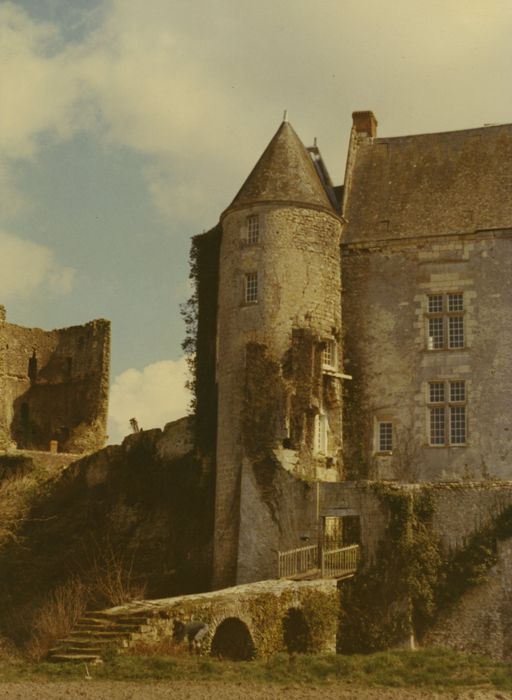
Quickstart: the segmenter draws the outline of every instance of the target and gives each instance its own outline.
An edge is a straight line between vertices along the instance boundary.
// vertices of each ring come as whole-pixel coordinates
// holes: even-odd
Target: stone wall
[[[444,550],[457,550],[465,546],[471,535],[487,527],[508,507],[512,505],[512,482],[482,482],[460,483],[448,484],[429,484],[428,488],[434,508],[433,527],[440,537]]]
[[[423,640],[423,646],[439,647],[443,646],[470,653],[485,654],[497,659],[512,659],[512,590],[511,586],[512,576],[512,540],[508,539],[498,543],[498,562],[488,574],[485,582],[471,589],[452,607],[441,616]]]
[[[354,245],[343,248],[344,291],[343,300],[345,367],[354,380],[346,383],[345,418],[346,465],[349,476],[412,481],[447,481],[458,479],[512,478],[512,433],[508,419],[512,385],[512,279],[509,273],[512,239],[509,231],[492,231],[440,239],[418,239],[408,242],[384,242],[365,247]],[[429,446],[428,386],[431,381],[446,382],[451,380],[465,381],[466,391],[467,437],[465,446]],[[429,350],[427,332],[427,300],[428,294],[463,293],[465,345],[459,349]],[[378,421],[391,421],[394,427],[392,454],[379,453],[376,434]]]
[[[33,328],[26,328],[0,320],[0,446],[47,451],[51,440],[58,441],[59,451],[79,453],[88,452],[101,448],[105,442],[109,384],[110,338],[110,325],[108,321],[98,320],[79,326],[50,331]]]

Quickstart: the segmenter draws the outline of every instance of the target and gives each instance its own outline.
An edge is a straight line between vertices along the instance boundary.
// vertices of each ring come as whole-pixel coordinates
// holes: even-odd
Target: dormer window
[[[252,215],[247,217],[247,245],[256,245],[259,241],[259,215]]]
[[[336,341],[333,339],[327,339],[323,341],[324,343],[324,348],[322,352],[322,365],[324,369],[336,370],[337,366],[337,350]]]

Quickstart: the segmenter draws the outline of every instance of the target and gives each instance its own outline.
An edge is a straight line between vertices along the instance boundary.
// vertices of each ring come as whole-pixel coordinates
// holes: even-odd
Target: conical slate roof
[[[228,209],[241,206],[265,202],[284,202],[311,205],[332,210],[331,204],[309,154],[289,122],[284,120]]]

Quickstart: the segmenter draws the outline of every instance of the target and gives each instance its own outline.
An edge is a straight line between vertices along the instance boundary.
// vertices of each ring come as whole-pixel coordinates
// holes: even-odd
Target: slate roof
[[[477,230],[511,228],[512,224],[512,125],[502,125],[461,131],[419,135],[394,138],[357,138],[351,178],[345,198],[344,216],[349,222],[345,229],[344,242],[360,242],[384,239],[467,233]]]
[[[311,157],[289,122],[284,120],[228,209],[235,207],[260,203],[282,202],[309,205],[334,211]]]

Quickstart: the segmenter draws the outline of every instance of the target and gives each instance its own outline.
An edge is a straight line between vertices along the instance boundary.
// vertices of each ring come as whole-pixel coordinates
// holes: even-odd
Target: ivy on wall
[[[419,640],[430,624],[471,587],[485,581],[487,573],[497,560],[497,541],[512,536],[512,507],[508,507],[487,527],[473,534],[462,548],[452,552],[443,552],[440,540],[433,527],[434,506],[433,487],[427,484],[419,490],[409,491],[377,483],[374,488],[389,514],[387,529],[378,549],[374,563],[342,586],[341,632],[338,650],[348,653],[359,652],[367,653],[395,646],[404,642],[412,632]]]
[[[188,301],[180,308],[185,323],[186,333],[182,346],[188,359],[190,375],[188,386],[192,393],[191,411],[195,416],[196,445],[200,450],[213,454],[215,450],[217,423],[217,389],[215,376],[217,309],[220,247],[222,234],[222,227],[220,222],[216,227],[193,238],[190,253],[190,269],[189,276],[192,287],[192,294]]]
[[[286,403],[286,390],[282,376],[280,364],[269,355],[267,346],[252,342],[246,345],[246,387],[242,421],[243,438],[246,454],[253,459],[261,458],[270,454],[273,448],[277,446],[280,435],[284,430]]]
[[[268,656],[280,651],[286,651],[283,627],[287,611],[291,609],[300,610],[304,617],[304,621],[307,629],[307,637],[309,648],[305,651],[312,653],[324,649],[329,641],[335,635],[339,617],[339,598],[337,591],[329,592],[305,589],[301,594],[299,603],[294,602],[294,596],[289,592],[283,592],[278,596],[272,593],[263,593],[254,598],[250,603],[250,613],[254,629],[258,631],[258,656]]]

